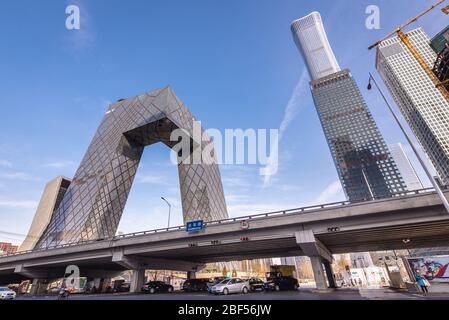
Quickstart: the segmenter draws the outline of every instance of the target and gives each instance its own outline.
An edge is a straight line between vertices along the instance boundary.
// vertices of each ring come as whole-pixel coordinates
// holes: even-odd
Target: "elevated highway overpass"
[[[318,288],[326,288],[326,273],[330,282],[332,255],[341,253],[404,249],[404,239],[409,239],[408,248],[419,248],[449,246],[449,217],[435,192],[428,189],[394,198],[352,204],[345,202],[296,209],[206,223],[205,229],[196,233],[187,233],[184,226],[117,236],[113,238],[61,246],[44,250],[32,251],[0,257],[0,285],[21,279],[32,279],[37,282],[42,280],[62,277],[68,264],[80,267],[81,276],[106,278],[124,270],[133,270],[132,290],[137,290],[143,282],[144,269],[155,269],[189,271],[200,270],[205,263],[273,257],[307,256],[311,258]],[[449,190],[444,194],[449,199]]]

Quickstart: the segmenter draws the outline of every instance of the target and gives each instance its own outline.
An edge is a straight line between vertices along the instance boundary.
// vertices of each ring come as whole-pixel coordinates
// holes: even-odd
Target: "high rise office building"
[[[389,145],[389,149],[394,160],[405,183],[407,188],[409,191],[420,190],[424,188],[417,174],[415,169],[412,164],[403,147],[401,143]]]
[[[305,17],[294,21],[291,27],[294,37],[295,42],[302,54],[306,63],[306,66],[312,80],[316,80],[326,76],[337,72],[341,70],[330,45],[322,22],[321,15],[317,12],[313,12]]]
[[[194,133],[195,118],[169,86],[126,99],[121,99],[109,106],[85,155],[74,177],[56,210],[50,215],[46,208],[43,215],[50,218],[44,231],[33,245],[36,250],[77,242],[111,238],[115,235],[137,172],[138,167],[145,147],[161,142],[170,148],[175,148],[178,143],[170,138],[173,131],[180,129],[190,141],[190,153],[180,149],[178,167],[183,215],[185,223],[196,220],[213,221],[227,218],[228,216],[219,167],[216,163],[209,164],[204,161],[198,163],[188,160],[201,142],[203,150],[207,146],[214,152],[212,140],[204,135],[202,142],[194,141]],[[42,230],[40,224],[37,229]],[[49,192],[54,196],[55,192]],[[34,238],[36,233],[32,232]]]
[[[315,12],[307,16],[293,22],[291,27],[294,39],[304,58],[312,80],[310,84],[317,111],[341,181],[348,199],[353,202],[361,201],[373,198],[385,198],[406,190],[403,180],[380,132],[349,69],[341,70],[329,44],[319,12]]]
[[[418,62],[398,37],[393,37],[381,43],[378,48],[377,55],[376,67],[399,107],[403,115],[436,169],[443,184],[449,185],[449,103],[437,88]],[[437,55],[430,45],[430,39],[422,29],[418,28],[409,32],[408,36],[411,42],[431,69],[434,65]]]
[[[35,247],[37,242],[44,232],[52,218],[54,213],[59,207],[71,183],[70,179],[60,176],[47,183],[44,190],[31,225],[26,238],[21,245],[18,251],[24,251],[33,250]]]

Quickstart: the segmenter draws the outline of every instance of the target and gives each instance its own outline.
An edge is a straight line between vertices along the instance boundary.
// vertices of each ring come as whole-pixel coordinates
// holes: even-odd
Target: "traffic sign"
[[[205,226],[204,227],[204,222],[203,220],[199,220],[197,221],[193,221],[187,222],[186,227],[186,231],[189,232],[194,232],[203,230]]]
[[[240,222],[242,223],[240,224],[242,229],[246,230],[249,229],[250,225],[249,227],[249,222],[246,220]]]

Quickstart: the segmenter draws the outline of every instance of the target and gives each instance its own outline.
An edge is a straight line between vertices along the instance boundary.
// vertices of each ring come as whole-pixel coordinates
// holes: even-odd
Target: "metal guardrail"
[[[387,200],[391,198],[376,199],[375,197],[364,201],[356,202],[343,201],[320,205],[310,206],[286,210],[253,215],[206,222],[205,221],[205,226],[211,226],[257,219],[288,215],[303,214],[312,211],[359,204],[363,204],[369,202],[381,200]],[[50,247],[43,249],[39,249],[17,252],[19,253],[2,255],[1,254],[0,258],[15,256],[58,249],[101,242],[111,242],[117,240],[153,234],[186,230],[185,226],[178,226],[176,227],[156,229],[148,231],[136,232],[122,235],[118,235],[111,238],[103,239],[82,241],[60,245]],[[398,198],[435,192],[435,188],[427,188],[425,189],[395,194],[390,197],[392,198]]]

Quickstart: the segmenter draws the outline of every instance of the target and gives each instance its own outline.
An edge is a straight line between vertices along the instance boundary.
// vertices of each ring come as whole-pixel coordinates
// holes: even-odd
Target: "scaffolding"
[[[438,54],[437,59],[434,65],[433,71],[434,73],[441,82],[440,86],[444,86],[448,91],[449,89],[449,44],[446,44],[446,47]]]

